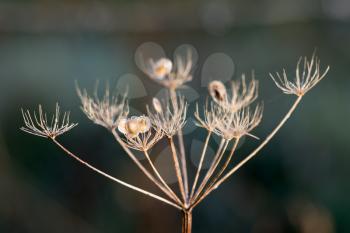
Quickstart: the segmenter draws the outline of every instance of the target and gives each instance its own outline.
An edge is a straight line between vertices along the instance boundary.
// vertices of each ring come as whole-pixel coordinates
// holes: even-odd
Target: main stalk
[[[183,210],[182,213],[182,233],[192,233],[192,209],[188,210]]]

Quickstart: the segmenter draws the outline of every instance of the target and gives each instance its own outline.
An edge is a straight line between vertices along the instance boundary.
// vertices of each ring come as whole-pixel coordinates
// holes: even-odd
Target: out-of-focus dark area
[[[66,146],[97,167],[133,184],[157,192],[115,142],[108,131],[92,123],[81,112],[75,90],[75,79],[81,86],[92,90],[97,79],[118,87],[128,85],[131,98],[130,103],[134,112],[145,112],[145,106],[161,88],[149,80],[136,65],[135,58],[142,49],[153,48],[169,57],[188,46],[198,53],[194,78],[187,93],[193,109],[196,101],[204,101],[207,94],[206,79],[238,79],[243,72],[250,74],[252,69],[260,83],[260,100],[264,100],[264,116],[262,124],[254,133],[263,139],[288,109],[295,97],[282,94],[274,85],[268,74],[285,68],[292,77],[299,56],[310,55],[316,49],[323,65],[329,64],[331,69],[327,77],[309,93],[290,120],[265,149],[201,204],[194,212],[194,233],[267,233],[341,233],[350,232],[350,156],[349,126],[350,108],[349,74],[350,70],[350,2],[346,0],[324,0],[196,1],[140,0],[118,1],[76,1],[2,0],[0,4],[0,232],[7,233],[103,233],[127,232],[144,233],[180,232],[180,214],[172,208],[113,183],[85,168],[68,157],[48,140],[28,135],[18,130],[22,125],[20,107],[35,109],[39,103],[53,112],[55,103],[59,102],[64,110],[71,110],[73,121],[80,125],[59,139]],[[186,142],[189,156],[205,137],[205,130],[188,127]],[[171,164],[167,157],[169,153],[154,153],[153,157],[164,174]],[[258,145],[259,141],[249,139],[238,149],[237,161]],[[209,145],[215,149],[218,143],[214,141]],[[191,171],[196,168],[191,162]]]

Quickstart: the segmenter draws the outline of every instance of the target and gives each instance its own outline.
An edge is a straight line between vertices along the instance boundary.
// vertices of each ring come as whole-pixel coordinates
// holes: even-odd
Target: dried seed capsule
[[[133,118],[129,119],[126,123],[125,127],[126,131],[126,134],[130,137],[135,137],[139,134],[140,130],[140,126],[138,118]]]
[[[162,113],[163,111],[161,104],[158,98],[153,98],[152,103],[153,101],[153,106],[156,112],[158,113]]]
[[[138,128],[139,132],[144,133],[150,130],[151,126],[151,122],[149,118],[145,116],[142,116],[138,117]]]
[[[125,134],[127,133],[126,128],[127,118],[124,118],[120,119],[120,120],[118,124],[118,129],[121,133]]]
[[[218,102],[222,102],[226,100],[227,100],[227,93],[226,88],[222,82],[220,81],[215,81],[217,80],[213,81],[209,84],[209,92],[213,99]]]

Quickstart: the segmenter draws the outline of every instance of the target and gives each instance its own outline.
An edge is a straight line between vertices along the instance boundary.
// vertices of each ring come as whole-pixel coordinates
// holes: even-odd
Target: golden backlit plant
[[[244,75],[237,81],[231,81],[230,90],[220,81],[212,81],[208,86],[210,98],[206,103],[202,113],[197,104],[194,116],[196,125],[207,132],[205,142],[201,150],[199,164],[190,186],[184,142],[182,130],[187,120],[187,113],[188,105],[184,97],[177,92],[180,87],[191,80],[193,70],[191,57],[189,53],[186,58],[176,57],[175,62],[165,58],[154,60],[144,61],[142,69],[149,78],[157,82],[168,90],[168,95],[166,99],[153,98],[151,106],[147,106],[147,114],[139,116],[130,116],[128,104],[126,95],[110,95],[108,87],[102,98],[98,98],[97,91],[91,97],[86,90],[76,89],[82,105],[81,109],[91,121],[108,129],[126,153],[149,180],[153,182],[163,193],[164,197],[135,186],[114,177],[96,168],[73,153],[58,141],[57,137],[68,131],[78,124],[70,123],[69,113],[61,113],[57,103],[56,112],[50,120],[39,105],[39,112],[22,111],[25,126],[21,128],[25,132],[50,139],[67,154],[92,170],[122,185],[172,206],[182,211],[183,215],[182,233],[192,233],[192,211],[197,205],[253,157],[268,143],[284,124],[294,111],[306,93],[325,77],[330,67],[321,72],[319,60],[314,54],[310,60],[301,58],[297,64],[294,80],[288,78],[285,71],[270,75],[277,87],[287,94],[292,94],[296,96],[295,102],[277,125],[261,142],[255,149],[230,169],[237,147],[242,137],[246,136],[256,139],[260,139],[251,132],[260,124],[263,113],[262,104],[253,104],[258,96],[258,81],[253,78],[248,84]],[[164,179],[153,162],[150,149],[162,140],[166,140],[170,147],[173,164],[169,164],[169,170],[172,166],[176,173],[178,189],[169,186]],[[214,135],[219,136],[221,140],[207,171],[203,174],[203,163],[208,152],[208,146]],[[134,150],[143,152],[151,169],[147,169],[145,165],[137,159]]]

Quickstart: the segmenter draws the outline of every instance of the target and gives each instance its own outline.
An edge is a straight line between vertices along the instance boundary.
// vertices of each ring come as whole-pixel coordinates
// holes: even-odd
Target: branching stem
[[[182,129],[179,129],[177,134],[178,136],[179,147],[180,151],[180,155],[181,169],[183,177],[183,183],[185,195],[186,197],[185,202],[188,203],[188,192],[189,194],[188,185],[188,180],[187,165],[185,149],[185,145],[184,145]],[[174,109],[177,109],[178,107],[177,97],[176,90],[174,89],[169,89],[170,97],[172,100],[173,105],[174,103]]]
[[[160,174],[159,172],[150,158],[148,151],[144,151],[145,156],[147,159],[152,169],[156,175],[163,185],[172,195],[175,200],[176,198],[176,202],[181,205],[182,205],[180,200],[170,187],[168,185]]]
[[[90,164],[81,159],[66,148],[55,139],[51,140],[58,146],[68,155],[76,160],[80,163],[94,171],[107,178],[124,186],[138,192],[158,200],[162,202],[172,206],[182,211],[182,207],[164,198],[145,190],[118,179],[96,168]]]
[[[195,190],[199,177],[203,164],[203,163],[207,149],[212,132],[210,131],[209,131],[205,141],[204,145],[200,159],[196,174],[194,182],[192,186],[190,198],[191,200],[194,194]]]
[[[177,153],[174,142],[172,137],[168,138],[168,139],[171,149],[171,153],[173,158],[174,166],[176,174],[178,181],[179,188],[183,199],[186,204],[186,197],[184,189],[184,185],[181,173],[181,170],[179,162]]]
[[[136,157],[129,149],[124,143],[115,130],[112,131],[112,132],[114,136],[117,141],[122,147],[124,150],[133,161],[148,178],[160,189],[169,197],[175,201],[176,203],[176,200],[168,190],[160,183],[155,178],[140,162]]]

